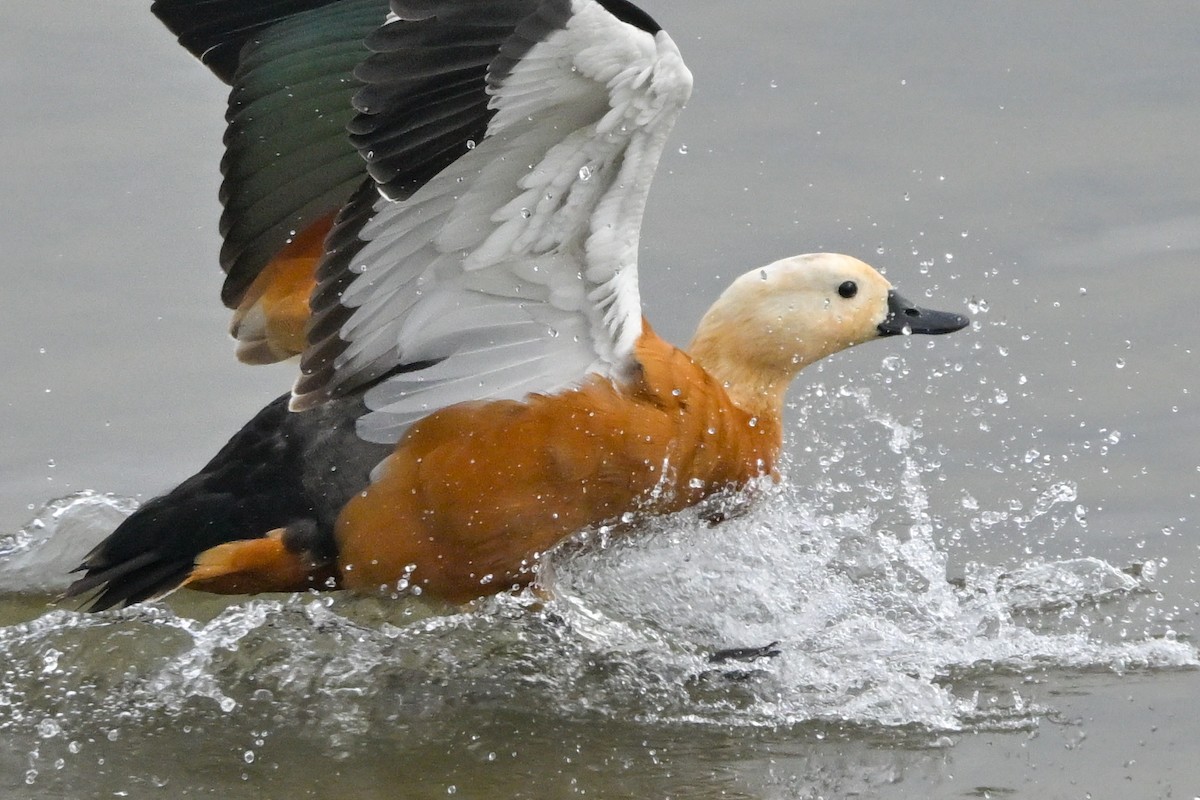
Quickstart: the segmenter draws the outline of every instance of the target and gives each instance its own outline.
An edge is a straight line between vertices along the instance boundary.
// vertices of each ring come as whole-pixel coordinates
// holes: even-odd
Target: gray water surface
[[[683,516],[626,543],[563,559],[558,605],[535,613],[503,600],[468,613],[345,597],[235,600],[180,594],[170,604],[110,617],[84,617],[28,594],[0,601],[0,794],[16,797],[668,797],[1191,797],[1200,793],[1200,680],[1196,668],[1200,395],[1200,155],[1200,17],[1193,2],[807,3],[649,0],[643,4],[674,35],[697,81],[659,172],[643,232],[640,283],[648,317],[664,337],[684,344],[703,310],[736,273],[794,252],[842,250],[875,264],[912,300],[972,314],[976,326],[954,337],[872,343],[804,373],[791,393],[789,486],[724,531]],[[265,402],[288,389],[292,369],[237,365],[217,294],[217,193],[224,90],[138,3],[121,0],[96,11],[51,4],[8,4],[0,31],[1,237],[6,288],[0,295],[0,537],[21,528],[45,502],[83,489],[147,498],[189,475]],[[781,639],[785,654],[734,680],[704,664],[711,648]]]

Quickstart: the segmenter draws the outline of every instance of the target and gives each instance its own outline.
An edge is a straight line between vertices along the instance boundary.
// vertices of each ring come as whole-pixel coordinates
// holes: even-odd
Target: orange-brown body
[[[637,345],[637,369],[622,382],[594,378],[578,389],[523,400],[468,403],[444,409],[415,424],[383,466],[379,479],[345,506],[337,525],[341,585],[351,589],[393,588],[402,580],[446,601],[461,602],[531,582],[536,557],[580,529],[620,519],[626,513],[666,513],[686,508],[712,493],[773,472],[782,441],[779,417],[759,418],[734,405],[720,384],[683,352],[660,339],[647,327]]]
[[[578,387],[515,401],[475,401],[449,405],[414,423],[394,447],[367,442],[356,431],[365,409],[361,394],[332,399],[307,411],[290,413],[287,395],[267,405],[197,474],[168,494],[148,502],[84,559],[85,575],[70,586],[72,596],[99,588],[93,609],[140,601],[185,584],[214,592],[289,591],[341,587],[365,590],[411,588],[454,603],[532,583],[540,555],[581,529],[684,509],[723,489],[740,487],[760,475],[776,475],[784,392],[797,372],[822,357],[879,336],[950,333],[969,324],[963,316],[917,308],[903,299],[870,267],[845,255],[813,254],[794,257],[740,276],[706,313],[686,354],[658,338],[647,326],[615,378],[589,374]]]

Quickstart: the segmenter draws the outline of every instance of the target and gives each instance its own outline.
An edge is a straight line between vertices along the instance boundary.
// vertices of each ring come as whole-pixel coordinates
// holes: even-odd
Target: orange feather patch
[[[324,252],[324,241],[333,223],[334,215],[328,215],[302,231],[266,265],[248,288],[238,304],[231,325],[231,333],[239,341],[238,358],[245,363],[258,364],[274,363],[300,354],[305,347],[305,331],[310,314],[309,299],[315,284],[315,269]]]
[[[209,592],[223,594],[252,594],[264,592],[285,592],[302,591],[313,588],[329,588],[328,580],[335,576],[332,570],[311,565],[297,553],[288,550],[283,541],[283,529],[276,529],[261,538],[234,541],[213,547],[201,553],[196,559],[193,570],[181,585]]]

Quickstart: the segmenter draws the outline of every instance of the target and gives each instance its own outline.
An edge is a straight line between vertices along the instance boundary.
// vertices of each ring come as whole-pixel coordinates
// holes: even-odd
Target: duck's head
[[[790,257],[741,275],[718,299],[702,319],[689,351],[701,366],[723,382],[739,405],[758,404],[773,395],[779,401],[790,380],[804,367],[824,357],[872,339],[896,335],[950,333],[969,325],[969,320],[960,314],[923,309],[904,299],[880,273],[862,261],[846,255],[821,253]]]

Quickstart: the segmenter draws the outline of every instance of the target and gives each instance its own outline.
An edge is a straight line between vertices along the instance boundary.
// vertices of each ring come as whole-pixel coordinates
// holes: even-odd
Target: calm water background
[[[786,254],[816,250],[847,251],[875,264],[911,299],[975,314],[975,330],[944,339],[869,344],[801,377],[794,391],[792,482],[830,508],[854,508],[895,453],[858,436],[865,403],[824,401],[841,387],[868,391],[870,412],[919,431],[931,477],[923,488],[950,574],[1085,556],[1155,568],[1148,599],[1094,611],[1139,641],[1195,637],[1200,603],[1197,492],[1200,488],[1200,148],[1200,17],[1194,2],[805,3],[648,0],[643,5],[671,31],[696,77],[696,91],[660,168],[643,233],[642,282],[647,315],[666,338],[685,344],[697,317],[733,275]],[[141,3],[115,0],[96,10],[7,0],[0,29],[1,238],[5,284],[0,300],[0,534],[15,531],[46,501],[84,488],[146,498],[187,476],[260,406],[289,387],[291,369],[238,366],[223,332],[228,318],[217,299],[217,188],[225,88],[177,46]],[[1075,669],[1052,660],[1011,680],[1046,709],[1011,732],[988,724],[942,733],[820,723],[752,726],[658,724],[617,702],[601,719],[462,703],[374,728],[351,746],[289,739],[287,708],[225,727],[219,712],[163,710],[122,738],[98,740],[25,784],[36,737],[7,736],[0,777],[5,796],[227,796],[443,796],[451,784],[463,796],[767,797],[846,796],[1192,797],[1200,793],[1200,675],[1194,670]],[[1004,520],[1057,486],[1067,486],[1063,517],[1033,531]],[[0,620],[39,618],[43,600],[0,601]],[[184,598],[176,607],[206,620],[223,608]],[[271,729],[270,758],[242,758]],[[159,634],[131,625],[129,636],[143,648]],[[104,661],[129,654],[107,640]],[[857,463],[868,477],[838,468]]]

